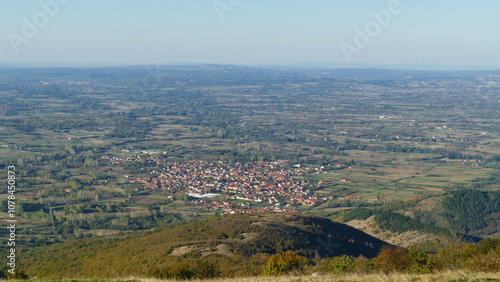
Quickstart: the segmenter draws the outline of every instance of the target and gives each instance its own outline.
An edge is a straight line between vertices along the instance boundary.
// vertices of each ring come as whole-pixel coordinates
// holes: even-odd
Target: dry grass
[[[496,273],[476,273],[460,271],[450,271],[424,275],[416,274],[392,274],[388,275],[382,274],[376,274],[358,275],[360,274],[349,275],[329,276],[331,275],[317,276],[294,276],[272,277],[258,277],[242,278],[224,279],[202,280],[189,280],[195,282],[203,281],[224,282],[250,282],[254,281],[281,282],[315,282],[338,281],[359,281],[382,282],[405,282],[416,281],[423,282],[446,281],[453,281],[457,282],[468,281],[473,281],[477,282],[484,281],[500,281],[500,272]],[[126,279],[129,280],[138,280],[142,282],[150,282],[165,281],[167,280],[151,279]]]

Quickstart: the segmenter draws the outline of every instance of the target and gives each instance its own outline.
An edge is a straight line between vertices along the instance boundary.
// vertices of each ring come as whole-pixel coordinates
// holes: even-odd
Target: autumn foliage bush
[[[343,255],[341,256],[335,257],[331,259],[329,265],[332,270],[333,274],[338,274],[349,273],[354,271],[356,265],[355,262],[355,258],[351,256]]]
[[[500,239],[494,239],[489,238],[481,240],[477,245],[471,244],[456,244],[440,249],[435,256],[436,264],[440,269],[451,270],[465,269],[465,270],[485,272],[496,272],[500,271]]]
[[[266,265],[262,274],[266,276],[276,276],[294,273],[306,273],[317,272],[336,275],[349,273],[366,274],[374,272],[420,274],[428,274],[438,271],[453,271],[462,270],[476,272],[500,272],[500,239],[484,239],[476,245],[471,243],[457,243],[441,248],[434,255],[423,252],[414,247],[407,249],[395,246],[384,247],[375,258],[370,259],[362,256],[356,257],[344,255],[316,261],[316,266],[310,266],[307,259],[292,252],[273,255],[268,258]]]
[[[387,247],[384,247],[376,258],[373,259],[373,261],[375,268],[385,273],[398,272],[404,272],[413,267],[414,263],[411,258],[407,250],[400,247],[391,246]]]
[[[172,264],[162,269],[156,269],[151,272],[149,276],[162,279],[173,279],[177,280],[198,279],[208,279],[222,276],[220,272],[217,265],[211,261],[199,259],[193,260],[188,260]]]
[[[265,267],[262,274],[264,276],[276,276],[288,274],[294,271],[300,272],[308,263],[308,259],[293,252],[287,252],[283,253],[277,254],[270,256],[266,263]]]

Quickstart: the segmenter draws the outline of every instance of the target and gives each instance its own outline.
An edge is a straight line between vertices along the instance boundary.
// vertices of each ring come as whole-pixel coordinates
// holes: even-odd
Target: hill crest
[[[100,277],[104,278],[121,277],[129,275],[144,275],[156,268],[164,267],[172,262],[201,258],[213,258],[219,261],[230,261],[234,265],[247,263],[252,260],[273,254],[291,251],[310,258],[346,255],[373,257],[377,255],[380,249],[388,244],[352,227],[323,218],[299,214],[277,213],[264,213],[260,214],[232,215],[186,223],[162,230],[134,235],[126,237],[120,236],[82,239],[31,250],[21,255],[27,274],[47,278],[70,277]]]

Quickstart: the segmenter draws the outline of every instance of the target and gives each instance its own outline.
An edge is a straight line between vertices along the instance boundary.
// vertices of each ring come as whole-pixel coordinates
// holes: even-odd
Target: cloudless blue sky
[[[182,62],[259,65],[310,62],[322,63],[335,62],[347,63],[339,45],[343,42],[354,46],[355,28],[363,29],[373,18],[371,12],[386,9],[390,0],[243,0],[230,11],[225,13],[223,21],[218,15],[211,0],[73,0],[63,5],[55,16],[49,18],[47,25],[38,29],[34,36],[18,46],[18,54],[14,51],[8,35],[23,36],[23,17],[33,22],[33,16],[43,10],[39,4],[57,0],[0,0],[0,62],[12,62],[16,63],[35,62],[46,64],[69,62],[112,64],[156,64]],[[351,56],[354,63],[396,64],[425,63],[465,66],[471,65],[500,68],[500,17],[500,0],[400,0],[402,12],[392,16],[390,23],[371,39],[370,43]],[[219,0],[226,4],[232,0]]]

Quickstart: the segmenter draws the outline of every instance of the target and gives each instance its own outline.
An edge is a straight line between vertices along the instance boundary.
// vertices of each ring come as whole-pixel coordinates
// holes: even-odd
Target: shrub
[[[334,274],[341,274],[346,273],[353,272],[355,267],[355,262],[354,257],[345,255],[340,256],[332,258],[329,264],[330,268]]]
[[[262,274],[264,276],[273,276],[284,275],[289,273],[294,270],[299,271],[303,269],[308,263],[308,259],[293,252],[287,252],[285,253],[277,254],[270,256],[266,263],[265,267]]]
[[[465,261],[477,255],[477,251],[476,247],[472,244],[453,244],[442,248],[433,256],[436,264],[436,268],[441,269],[456,270],[465,268]]]
[[[397,247],[390,246],[388,247],[384,247],[380,252],[377,257],[372,260],[376,268],[383,272],[387,273],[394,272],[403,272],[408,270],[414,266],[414,263],[410,257],[408,252],[405,248]]]
[[[208,279],[222,276],[216,264],[210,261],[199,259],[195,260],[188,260],[181,262],[175,263],[161,270],[157,269],[153,270],[149,275],[160,279],[173,279],[177,280],[198,279]]]
[[[435,265],[434,261],[430,259],[428,254],[424,252],[419,251],[415,248],[410,248],[409,253],[410,258],[411,258],[414,263],[414,264],[413,268],[409,271],[416,273],[423,273],[421,274],[431,273],[433,270]]]
[[[221,272],[220,272],[217,264],[211,261],[205,260],[195,260],[197,261],[193,264],[191,268],[194,273],[195,278],[202,279],[209,279],[219,277],[221,276]]]
[[[500,271],[500,253],[491,250],[487,253],[480,253],[466,260],[464,263],[465,268],[471,271],[480,272],[496,272]]]
[[[15,272],[15,274],[9,276],[8,279],[11,280],[28,280],[29,278],[29,277],[25,272],[21,270],[22,271]]]
[[[183,280],[190,279],[194,278],[194,274],[193,271],[191,271],[189,263],[183,262],[178,262],[180,263],[175,263],[166,268],[165,268],[161,270],[158,269],[153,271],[151,274],[153,277],[161,279],[170,279]]]
[[[355,272],[359,274],[364,274],[369,273],[373,271],[375,267],[372,261],[369,259],[363,256],[360,256],[356,258],[355,257],[354,264],[355,262],[354,271]]]
[[[478,243],[477,248],[478,252],[485,254],[491,251],[493,251],[499,254],[500,254],[500,239],[486,238],[485,238]]]

